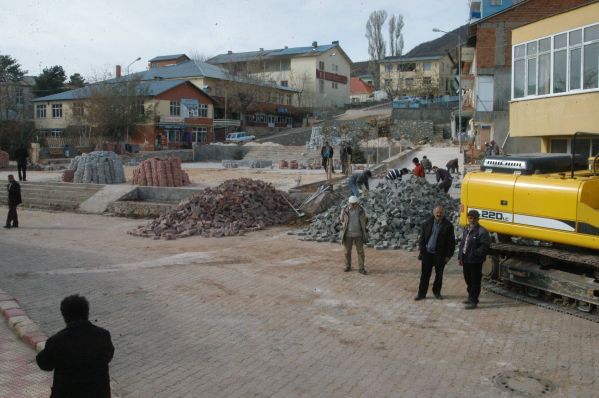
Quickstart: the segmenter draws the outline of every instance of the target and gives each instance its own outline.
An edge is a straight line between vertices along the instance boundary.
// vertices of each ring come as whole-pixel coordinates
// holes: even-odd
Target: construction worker
[[[417,157],[414,157],[412,161],[414,165],[413,173],[415,175],[413,176],[425,178],[425,170],[423,166]]]
[[[353,174],[348,180],[348,185],[353,196],[357,197],[361,196],[359,190],[362,189],[365,197],[369,190],[368,179],[372,177],[372,174],[370,170],[364,170],[366,171]]]
[[[432,170],[436,175],[437,187],[444,190],[447,193],[451,187],[453,178],[450,173],[446,170],[433,165]]]
[[[392,169],[388,170],[388,171],[385,177],[384,177],[386,181],[390,181],[397,180],[397,179],[402,180],[402,176],[409,174],[409,170],[407,168],[403,168],[401,169]]]
[[[364,264],[365,259],[364,250],[364,243],[368,241],[368,237],[366,229],[367,223],[367,217],[364,209],[359,203],[359,199],[355,196],[350,196],[348,203],[342,210],[340,216],[340,221],[342,225],[340,238],[344,248],[344,255],[345,265],[344,272],[349,272],[351,269],[351,255],[353,244],[355,244],[358,256],[359,269],[359,273],[363,275],[367,274]]]

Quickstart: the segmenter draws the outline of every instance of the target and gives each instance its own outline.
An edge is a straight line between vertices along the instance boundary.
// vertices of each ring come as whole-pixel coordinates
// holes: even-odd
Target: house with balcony
[[[380,72],[380,87],[388,92],[389,96],[393,98],[406,95],[424,97],[435,97],[443,95],[448,95],[451,91],[451,81],[453,80],[452,65],[449,55],[440,53],[442,54],[423,56],[411,56],[387,57],[379,62]]]
[[[257,51],[243,52],[236,52],[230,51],[225,54],[220,54],[208,60],[208,63],[221,66],[231,73],[265,81],[282,86],[292,88],[296,90],[294,103],[299,107],[308,109],[342,107],[350,102],[350,74],[352,61],[343,50],[338,41],[334,41],[330,44],[320,45],[316,42],[307,47],[286,47],[278,49],[266,50],[262,48]]]
[[[493,140],[508,153],[539,152],[539,140],[528,137],[512,135],[509,124],[512,72],[512,31],[519,27],[566,11],[576,7],[595,2],[591,0],[564,0],[556,1],[534,0],[521,0],[506,8],[471,23],[469,29],[469,43],[475,50],[473,69],[474,83],[472,98],[474,105],[474,114],[472,120],[472,130],[477,133],[479,146],[486,141]],[[536,71],[537,65],[531,62],[530,67]]]
[[[591,156],[599,156],[599,135],[577,137],[575,145],[572,138],[576,132],[590,132],[599,133],[599,31],[599,2],[595,2],[513,29],[511,50],[512,66],[510,114],[510,137],[524,137],[538,141],[541,151],[555,153],[570,153],[573,145],[576,153]]]
[[[127,142],[131,144],[138,144],[142,149],[149,150],[161,148],[189,148],[194,144],[205,144],[214,141],[213,120],[215,100],[189,81],[183,80],[159,81],[140,81],[129,99],[136,107],[142,115],[148,115],[147,120],[136,124],[134,130],[128,133]],[[65,144],[86,148],[106,139],[102,136],[102,132],[94,131],[94,120],[88,113],[93,112],[97,95],[102,89],[103,84],[116,85],[121,84],[125,85],[131,83],[124,78],[120,78],[44,97],[34,99],[36,134],[39,140],[45,141],[50,148],[61,148]],[[65,140],[64,133],[69,128],[83,132],[75,139]]]

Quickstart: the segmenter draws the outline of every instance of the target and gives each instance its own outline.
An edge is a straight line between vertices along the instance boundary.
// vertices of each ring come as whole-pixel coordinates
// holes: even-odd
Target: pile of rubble
[[[447,194],[421,178],[411,177],[404,180],[381,183],[369,192],[368,198],[361,200],[368,216],[369,247],[380,249],[397,249],[412,250],[417,249],[422,223],[432,216],[433,208],[439,205],[444,206],[446,218],[456,226],[456,237],[459,232],[459,200],[453,199]],[[315,217],[308,228],[294,233],[300,236],[303,240],[325,242],[339,242],[339,238],[341,226],[339,219],[341,210],[348,202],[344,199],[331,207],[326,211]]]
[[[74,171],[73,182],[78,183],[89,183],[108,184],[121,183],[125,182],[124,169],[120,158],[116,153],[108,151],[95,151],[90,153],[75,157],[71,161],[68,169]]]
[[[7,152],[0,150],[0,168],[7,168],[9,165],[9,155]]]
[[[215,188],[209,188],[194,194],[180,202],[177,207],[144,225],[138,227],[128,233],[135,236],[172,239],[196,235],[200,235],[204,237],[220,237],[240,235],[249,231],[261,230],[268,226],[285,223],[293,219],[295,215],[289,203],[290,197],[285,193],[275,189],[272,184],[257,180],[243,178],[226,181]]]
[[[181,167],[181,160],[176,157],[170,157],[165,159],[157,158],[152,158],[144,160],[133,170],[133,184],[144,186],[153,186],[172,187],[185,186],[190,184],[189,176]]]

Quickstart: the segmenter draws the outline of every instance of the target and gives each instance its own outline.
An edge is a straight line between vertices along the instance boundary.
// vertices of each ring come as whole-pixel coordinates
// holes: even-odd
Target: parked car
[[[227,135],[225,140],[226,142],[235,143],[241,143],[255,140],[256,137],[253,135],[251,135],[246,132],[234,132],[236,133],[231,133]]]

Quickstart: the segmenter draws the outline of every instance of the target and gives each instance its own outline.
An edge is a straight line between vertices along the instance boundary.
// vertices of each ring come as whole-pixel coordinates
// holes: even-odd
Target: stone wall
[[[395,125],[392,128],[393,137],[397,139],[404,136],[413,141],[417,141],[426,138],[432,138],[434,134],[434,123],[430,120],[397,120]]]
[[[247,147],[234,144],[236,145],[208,145],[196,146],[193,151],[193,159],[196,161],[211,161],[234,160],[242,158],[249,151]]]

